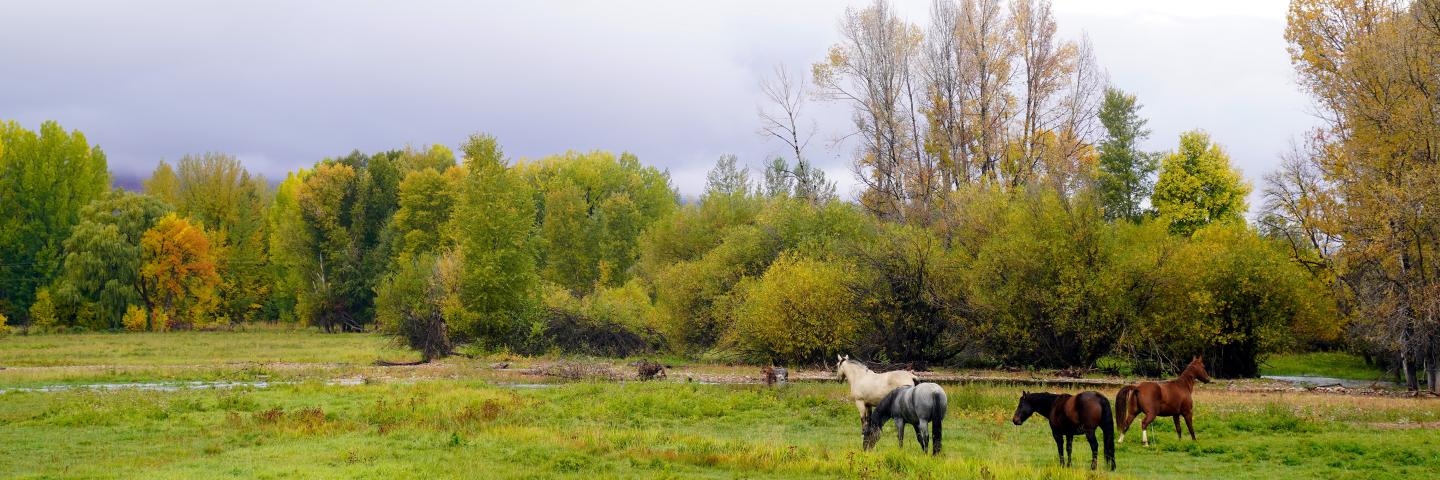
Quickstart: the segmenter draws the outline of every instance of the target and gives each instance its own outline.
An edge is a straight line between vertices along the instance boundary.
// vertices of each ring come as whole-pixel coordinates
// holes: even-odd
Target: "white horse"
[[[916,376],[913,372],[900,370],[877,374],[859,362],[851,360],[846,356],[837,356],[838,361],[835,370],[839,379],[848,381],[850,388],[850,399],[854,402],[861,416],[862,426],[869,415],[870,409],[877,405],[892,391],[901,386],[913,386],[919,383]]]

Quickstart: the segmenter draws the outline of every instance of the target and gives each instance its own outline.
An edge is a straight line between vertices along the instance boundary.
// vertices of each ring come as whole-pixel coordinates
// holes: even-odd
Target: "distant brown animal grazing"
[[[651,380],[657,378],[667,378],[664,366],[658,363],[647,360],[642,360],[636,363],[638,377],[642,380]]]
[[[1060,464],[1069,467],[1073,459],[1073,440],[1075,435],[1085,435],[1092,452],[1091,470],[1097,469],[1097,458],[1100,451],[1095,432],[1097,428],[1102,431],[1105,459],[1110,470],[1115,470],[1114,423],[1109,401],[1100,393],[1091,391],[1083,392],[1077,395],[1023,392],[1012,420],[1015,425],[1021,425],[1033,414],[1037,413],[1048,420],[1059,455]]]
[[[1118,426],[1121,433],[1118,441],[1122,443],[1130,425],[1140,412],[1145,414],[1141,422],[1142,436],[1142,444],[1149,446],[1148,428],[1157,417],[1171,417],[1174,421],[1177,438],[1183,439],[1180,427],[1180,418],[1183,416],[1192,441],[1196,440],[1192,420],[1192,393],[1196,380],[1209,384],[1212,380],[1205,369],[1202,356],[1196,356],[1176,379],[1164,382],[1143,382],[1122,387],[1116,395],[1116,410],[1119,420]]]
[[[788,373],[786,369],[782,367],[774,367],[768,366],[762,368],[761,372],[762,372],[764,382],[767,386],[771,386],[777,383],[783,384],[788,381]]]

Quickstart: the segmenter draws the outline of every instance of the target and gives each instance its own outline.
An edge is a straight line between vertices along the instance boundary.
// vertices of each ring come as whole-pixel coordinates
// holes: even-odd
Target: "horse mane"
[[[1203,365],[1203,360],[1199,357],[1195,357],[1192,361],[1188,363],[1184,370],[1178,375],[1177,380],[1188,380],[1192,385],[1195,381],[1200,379],[1201,373],[1204,373],[1206,377],[1209,377],[1208,372],[1205,372]]]
[[[853,364],[859,367],[866,372],[875,373],[869,366],[862,362],[853,359],[847,358],[842,362],[842,366],[846,364]]]
[[[1030,392],[1022,395],[1022,399],[1031,405],[1034,412],[1048,418],[1055,402],[1061,395],[1045,392]],[[1034,408],[1040,406],[1045,408]]]

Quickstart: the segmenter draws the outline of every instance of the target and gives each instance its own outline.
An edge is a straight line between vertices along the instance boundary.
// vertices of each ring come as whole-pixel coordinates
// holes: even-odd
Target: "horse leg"
[[[1060,463],[1063,467],[1065,464],[1065,450],[1063,441],[1063,437],[1060,433],[1052,432],[1052,435],[1056,444]]]
[[[1181,430],[1180,419],[1180,415],[1172,416],[1174,422],[1175,430],[1177,434],[1177,440],[1183,440],[1183,436]]]
[[[907,426],[904,422],[900,417],[896,417],[894,421],[896,426],[898,437],[898,443],[899,447],[903,448],[903,440],[905,428]]]
[[[863,426],[867,420],[869,415],[869,408],[863,400],[856,400],[855,403],[860,415],[860,421]]]
[[[922,420],[912,425],[915,431],[915,435],[923,453],[929,451],[929,440],[926,434],[928,430],[925,420]]]
[[[1066,435],[1066,461],[1064,462],[1064,466],[1069,467],[1073,465],[1073,443],[1074,435]]]
[[[1192,441],[1198,441],[1195,437],[1192,420],[1192,412],[1187,410],[1184,414],[1185,423],[1191,437],[1192,437]]]
[[[1142,420],[1141,428],[1142,430],[1142,445],[1149,446],[1148,437],[1148,431],[1149,427],[1156,417],[1153,413],[1146,412],[1145,416]]]
[[[1092,452],[1092,459],[1090,467],[1091,470],[1096,470],[1099,450],[1098,442],[1095,435],[1095,431],[1092,429],[1086,432],[1086,436]]]

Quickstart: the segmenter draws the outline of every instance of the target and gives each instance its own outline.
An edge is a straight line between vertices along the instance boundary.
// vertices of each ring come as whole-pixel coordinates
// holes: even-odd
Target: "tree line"
[[[719,361],[803,363],[850,351],[879,361],[956,365],[1125,368],[1152,374],[1181,367],[1181,360],[1203,353],[1220,376],[1254,376],[1265,354],[1288,349],[1346,348],[1400,368],[1417,389],[1416,370],[1436,386],[1435,262],[1425,262],[1439,238],[1425,213],[1435,197],[1434,134],[1433,60],[1440,37],[1434,0],[1402,5],[1333,0],[1292,2],[1287,34],[1297,71],[1333,121],[1287,155],[1283,168],[1266,177],[1263,206],[1253,224],[1245,220],[1250,189],[1222,146],[1200,129],[1183,133],[1169,152],[1145,152],[1138,145],[1149,136],[1138,99],[1108,83],[1087,41],[1059,39],[1048,1],[936,0],[926,26],[907,24],[885,0],[847,10],[839,22],[841,40],[804,75],[781,68],[762,84],[761,133],[786,147],[754,174],[732,155],[719,158],[699,199],[682,202],[666,173],[628,154],[573,152],[530,160],[508,159],[495,138],[477,133],[452,150],[440,145],[327,158],[272,185],[225,154],[190,155],[158,166],[140,193],[111,189],[103,151],[51,121],[33,133],[10,121],[0,129],[1,210],[0,313],[32,331],[216,328],[242,322],[281,320],[338,332],[377,329],[398,336],[429,359],[451,354],[460,345],[534,353],[556,350],[612,356],[667,350]],[[815,128],[806,115],[810,101],[840,102],[853,109],[853,169],[862,186],[855,202],[844,201],[806,153]]]

